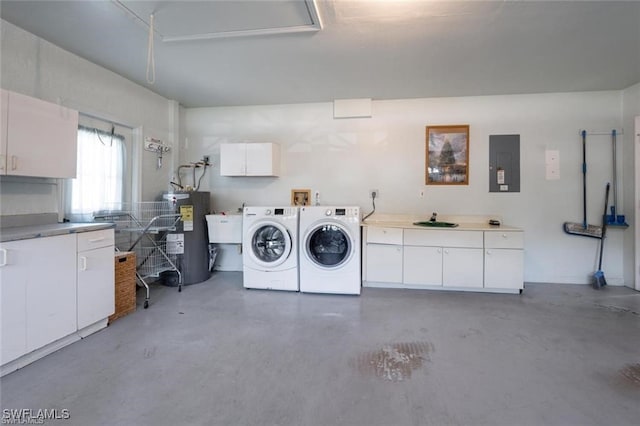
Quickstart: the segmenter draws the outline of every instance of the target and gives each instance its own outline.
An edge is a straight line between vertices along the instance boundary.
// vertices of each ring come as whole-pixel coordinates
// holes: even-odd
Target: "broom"
[[[582,156],[583,160],[582,164],[583,186],[583,223],[565,222],[563,226],[564,231],[568,234],[590,237],[600,239],[602,235],[602,229],[600,226],[590,225],[587,222],[587,202],[586,197],[587,193],[586,182],[586,173],[587,169],[586,160],[586,132],[584,129],[581,133],[582,139]]]
[[[599,289],[607,285],[607,284],[602,268],[603,250],[606,231],[607,219],[607,214],[608,200],[610,185],[608,182],[606,186],[605,204],[602,223],[602,232],[600,244],[599,261],[598,270],[594,273],[593,278],[593,289]]]

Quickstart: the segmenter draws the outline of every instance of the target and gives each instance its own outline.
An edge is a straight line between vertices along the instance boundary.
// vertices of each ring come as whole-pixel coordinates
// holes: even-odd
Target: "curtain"
[[[77,177],[70,180],[67,186],[66,203],[66,218],[74,222],[79,221],[85,222],[93,220],[93,213],[100,210],[107,209],[120,208],[123,201],[125,156],[126,150],[123,136],[91,128],[80,126],[78,132],[77,173]]]

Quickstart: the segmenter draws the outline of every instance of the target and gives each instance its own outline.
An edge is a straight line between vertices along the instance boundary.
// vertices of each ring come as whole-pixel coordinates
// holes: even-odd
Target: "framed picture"
[[[306,206],[310,205],[311,195],[311,189],[292,189],[291,192],[291,205],[296,206]]]
[[[426,162],[425,185],[468,185],[469,177],[469,125],[444,125],[442,126],[426,126]]]

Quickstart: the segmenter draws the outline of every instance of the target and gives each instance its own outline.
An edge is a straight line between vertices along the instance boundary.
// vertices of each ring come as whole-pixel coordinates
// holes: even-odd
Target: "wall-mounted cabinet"
[[[61,178],[75,178],[76,172],[78,112],[62,106],[13,92],[2,90],[2,127],[0,149],[0,174],[4,175]]]
[[[232,144],[220,144],[220,176],[278,176],[280,172],[280,148],[278,144],[272,143],[234,143]]]

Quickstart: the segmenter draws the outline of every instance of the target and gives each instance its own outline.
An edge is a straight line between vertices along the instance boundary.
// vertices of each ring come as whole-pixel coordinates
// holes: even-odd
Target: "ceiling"
[[[619,90],[640,82],[640,2],[636,1],[467,1],[315,0],[118,1],[0,1],[0,17],[52,43],[115,72],[167,98],[175,100],[188,107],[276,104],[328,101],[353,98],[391,99],[606,90]],[[148,68],[149,28],[153,13],[153,56],[156,69]],[[146,80],[156,78],[152,85]]]

